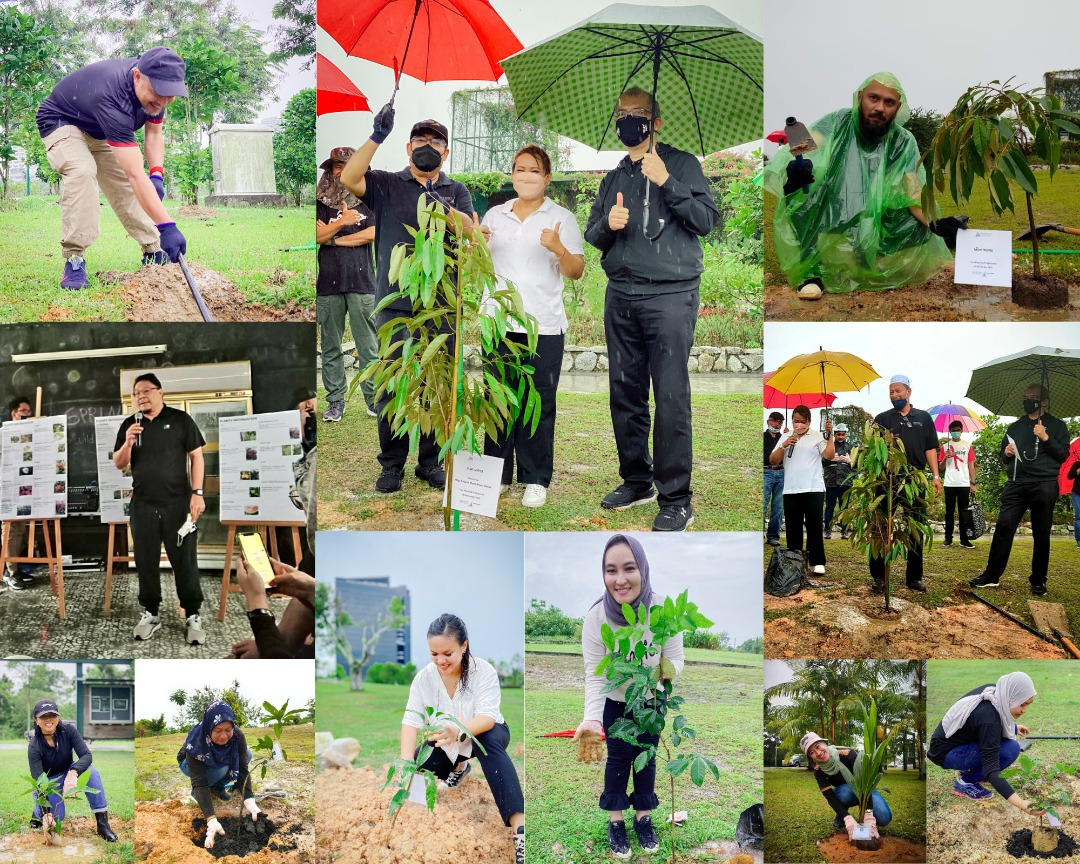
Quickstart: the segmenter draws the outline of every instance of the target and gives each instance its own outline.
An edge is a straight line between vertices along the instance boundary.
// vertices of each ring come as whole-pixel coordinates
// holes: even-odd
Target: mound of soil
[[[469,777],[456,789],[440,789],[435,810],[430,814],[424,806],[406,803],[401,809],[391,835],[388,805],[393,791],[378,791],[386,772],[379,777],[369,768],[354,770],[330,769],[317,775],[315,786],[319,806],[316,816],[316,862],[347,861],[354,864],[443,864],[447,862],[466,862],[470,864],[503,864],[513,860],[514,848],[509,829],[504,826],[496,808],[488,786],[475,767]]]
[[[1012,290],[1012,301],[1022,307],[1041,310],[1065,307],[1069,304],[1069,283],[1060,277],[1047,274],[1037,280],[1033,276],[1014,274]]]
[[[225,832],[225,836],[218,836],[210,853],[215,858],[221,858],[232,855],[243,857],[253,854],[268,846],[275,851],[288,851],[296,848],[296,840],[294,835],[301,833],[300,825],[291,825],[282,829],[268,818],[265,813],[259,813],[255,823],[249,818],[223,816],[218,819]],[[206,820],[200,817],[192,820],[192,828],[195,834],[191,841],[202,849],[206,834]]]
[[[1022,829],[1011,834],[1006,842],[1006,851],[1014,857],[1051,858],[1066,858],[1074,856],[1077,851],[1078,845],[1071,837],[1059,829],[1058,833],[1059,837],[1057,848],[1051,852],[1037,852],[1032,845],[1032,829]]]
[[[936,803],[928,799],[927,830],[930,841],[931,860],[939,864],[1016,864],[1016,857],[1040,858],[1045,856],[1031,849],[1031,826],[1037,821],[1008,804],[996,795],[987,802],[973,802],[946,794],[946,803]],[[1075,824],[1080,812],[1074,806],[1062,806],[1056,809],[1062,821],[1066,826]],[[1076,845],[1062,835],[1058,850],[1071,845],[1071,852],[1057,857],[1067,857],[1077,855]],[[1022,849],[1019,853],[1012,851],[1013,843]],[[1080,781],[1073,781],[1074,788],[1080,786]]]
[[[859,850],[851,843],[845,833],[838,833],[818,841],[816,845],[824,858],[830,862],[890,862],[890,864],[907,864],[907,862],[926,862],[926,845],[891,836],[882,836],[880,849],[870,851]]]
[[[968,604],[929,609],[904,598],[905,591],[902,587],[891,598],[892,613],[885,613],[881,596],[870,595],[868,587],[855,594],[824,594],[807,588],[786,599],[764,595],[766,613],[789,613],[765,622],[765,650],[768,656],[779,658],[868,658],[891,659],[967,658],[1061,658],[1067,656],[1063,651],[1029,633],[988,608]]]

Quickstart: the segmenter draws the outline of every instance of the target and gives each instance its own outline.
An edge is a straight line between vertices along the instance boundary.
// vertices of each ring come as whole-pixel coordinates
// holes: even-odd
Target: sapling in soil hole
[[[641,771],[657,754],[657,746],[639,743],[639,736],[657,736],[663,749],[671,796],[671,862],[676,861],[675,836],[675,778],[688,771],[691,781],[698,787],[702,786],[710,774],[719,781],[719,769],[712,761],[697,753],[672,754],[684,741],[696,739],[696,734],[680,711],[686,699],[673,693],[674,665],[662,656],[655,666],[645,666],[646,659],[658,656],[662,644],[676,635],[710,627],[714,623],[698,611],[697,605],[687,600],[688,591],[683,591],[674,602],[670,597],[637,616],[632,606],[624,602],[622,609],[627,625],[614,630],[606,621],[601,624],[601,635],[608,652],[594,670],[594,675],[607,677],[602,693],[615,691],[626,685],[626,715],[611,724],[608,734],[642,749],[634,761],[634,771]]]
[[[56,819],[49,801],[50,796],[56,796],[65,801],[74,800],[87,791],[100,792],[97,788],[89,786],[90,772],[85,770],[79,777],[74,788],[67,793],[63,792],[63,783],[54,781],[43,771],[36,779],[32,776],[20,778],[22,782],[28,784],[30,788],[26,789],[22,794],[37,793],[37,803],[42,812],[42,828],[45,845],[59,843],[59,838],[62,833],[62,822]]]
[[[876,700],[871,699],[868,707],[860,702],[863,724],[863,750],[861,756],[856,762],[850,786],[858,802],[858,815],[856,821],[861,824],[865,824],[865,817],[871,806],[872,796],[882,777],[882,768],[887,762],[888,746],[893,736],[900,727],[896,726],[890,731],[879,728]],[[880,848],[880,839],[873,837],[873,830],[866,839],[857,837],[852,842],[859,849],[871,850]]]
[[[257,766],[260,770],[260,777],[265,779],[267,768],[271,761],[287,761],[287,755],[279,743],[284,726],[299,720],[305,713],[305,709],[298,709],[288,710],[288,699],[281,707],[277,708],[267,701],[263,701],[264,721],[272,723],[273,737],[265,736],[259,738],[252,749],[260,755],[249,763],[249,771],[253,772]]]
[[[1076,766],[1065,763],[1058,763],[1050,767],[1041,766],[1031,757],[1022,753],[1019,757],[1017,765],[1000,772],[1002,777],[1015,779],[1015,789],[1029,801],[1029,808],[1043,811],[1038,826],[1032,830],[1032,845],[1038,852],[1051,852],[1057,848],[1059,836],[1057,829],[1046,824],[1046,813],[1059,820],[1055,806],[1072,804],[1068,792],[1055,784],[1060,777],[1076,775]]]

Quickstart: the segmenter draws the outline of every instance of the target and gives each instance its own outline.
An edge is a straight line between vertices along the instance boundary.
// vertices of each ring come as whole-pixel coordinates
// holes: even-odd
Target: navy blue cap
[[[148,78],[155,92],[160,96],[185,97],[189,94],[184,82],[186,70],[186,63],[176,52],[169,48],[159,46],[150,49],[139,58],[137,66],[141,74]]]
[[[59,711],[55,702],[51,700],[46,699],[38,701],[34,707],[34,718],[36,719],[47,714],[55,714],[59,715]]]

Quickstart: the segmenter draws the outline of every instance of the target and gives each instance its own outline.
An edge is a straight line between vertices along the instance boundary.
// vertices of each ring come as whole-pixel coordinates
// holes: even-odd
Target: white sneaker
[[[202,645],[205,641],[205,632],[202,625],[200,616],[197,614],[189,616],[186,620],[185,634],[187,643],[191,645]]]
[[[825,572],[825,565],[816,565],[812,567],[812,572],[816,575],[823,575]]]
[[[134,639],[142,641],[149,640],[153,635],[161,626],[159,617],[148,612],[144,611],[139,621],[134,628],[133,633]]]
[[[524,507],[535,508],[541,507],[546,503],[547,495],[547,488],[538,484],[528,484],[525,491],[521,502]]]
[[[504,495],[508,492],[510,488],[510,484],[501,484],[499,494],[501,498]]]

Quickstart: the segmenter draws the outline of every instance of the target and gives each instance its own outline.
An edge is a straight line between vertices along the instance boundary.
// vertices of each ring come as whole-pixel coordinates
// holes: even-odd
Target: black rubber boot
[[[102,838],[108,842],[117,842],[118,838],[109,825],[108,816],[106,811],[94,813],[96,818],[97,828],[97,832]]]

